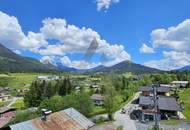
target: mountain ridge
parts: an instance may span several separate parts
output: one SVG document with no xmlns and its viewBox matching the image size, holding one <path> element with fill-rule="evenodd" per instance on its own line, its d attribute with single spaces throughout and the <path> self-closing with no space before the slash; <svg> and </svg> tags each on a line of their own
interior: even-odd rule
<svg viewBox="0 0 190 130">
<path fill-rule="evenodd" d="M 57 69 L 56 67 L 50 64 L 44 64 L 39 61 L 36 59 L 29 57 L 23 57 L 15 53 L 1 44 L 0 45 L 0 71 L 6 71 L 15 72 L 32 71 L 56 71 Z"/>
</svg>

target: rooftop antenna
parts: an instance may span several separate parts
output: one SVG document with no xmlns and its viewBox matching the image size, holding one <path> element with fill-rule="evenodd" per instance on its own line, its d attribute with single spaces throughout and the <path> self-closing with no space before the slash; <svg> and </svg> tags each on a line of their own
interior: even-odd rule
<svg viewBox="0 0 190 130">
<path fill-rule="evenodd" d="M 51 110 L 45 109 L 41 109 L 42 115 L 42 120 L 46 121 L 47 120 L 47 116 L 51 114 L 53 112 Z"/>
</svg>

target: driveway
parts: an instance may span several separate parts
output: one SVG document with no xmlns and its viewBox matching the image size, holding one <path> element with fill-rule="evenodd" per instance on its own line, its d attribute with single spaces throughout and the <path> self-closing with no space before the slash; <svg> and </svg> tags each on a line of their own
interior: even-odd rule
<svg viewBox="0 0 190 130">
<path fill-rule="evenodd" d="M 131 102 L 139 97 L 139 93 L 136 93 L 133 99 L 134 100 L 132 100 L 127 104 L 123 107 L 126 111 L 126 114 L 121 114 L 121 109 L 117 111 L 114 115 L 114 119 L 116 120 L 114 123 L 114 125 L 119 126 L 123 126 L 123 130 L 137 130 L 135 121 L 130 119 L 129 114 L 131 112 L 131 108 L 135 107 L 135 105 L 131 103 Z"/>
</svg>

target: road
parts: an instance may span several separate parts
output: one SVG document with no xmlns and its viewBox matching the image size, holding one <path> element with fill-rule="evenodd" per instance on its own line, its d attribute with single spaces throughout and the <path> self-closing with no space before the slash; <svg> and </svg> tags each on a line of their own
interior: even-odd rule
<svg viewBox="0 0 190 130">
<path fill-rule="evenodd" d="M 23 97 L 13 97 L 12 101 L 6 106 L 8 107 L 12 107 L 10 106 L 16 102 L 16 100 L 21 99 L 23 99 Z"/>
<path fill-rule="evenodd" d="M 117 127 L 122 126 L 123 126 L 123 130 L 139 130 L 136 127 L 135 121 L 130 119 L 130 118 L 128 114 L 131 108 L 134 107 L 134 104 L 131 104 L 132 101 L 138 98 L 139 94 L 140 93 L 136 93 L 133 99 L 127 104 L 123 107 L 127 111 L 126 114 L 121 114 L 120 111 L 121 113 L 121 109 L 115 112 L 114 117 L 115 121 L 112 123 L 105 124 L 96 126 L 90 129 L 91 130 L 115 130 Z M 102 115 L 98 115 L 93 118 L 99 118 L 101 116 L 105 117 L 108 115 L 106 114 L 100 114 Z"/>
<path fill-rule="evenodd" d="M 105 124 L 98 126 L 96 126 L 89 130 L 115 130 L 117 127 L 122 126 L 123 126 L 123 130 L 146 130 L 152 126 L 148 124 L 143 124 L 138 122 L 134 120 L 131 120 L 129 116 L 130 111 L 131 113 L 131 108 L 134 108 L 135 106 L 136 105 L 131 103 L 131 102 L 139 97 L 139 93 L 136 93 L 133 99 L 127 104 L 123 107 L 127 111 L 126 114 L 121 114 L 121 109 L 115 112 L 114 117 L 115 121 L 112 123 Z M 161 128 L 164 128 L 164 130 L 190 130 L 190 124 L 181 124 L 179 125 L 160 125 Z M 98 115 L 101 116 L 106 116 L 106 114 L 101 114 L 103 115 Z"/>
<path fill-rule="evenodd" d="M 117 111 L 114 115 L 114 119 L 116 120 L 114 123 L 114 125 L 119 126 L 123 126 L 123 129 L 126 130 L 137 130 L 136 125 L 134 120 L 131 120 L 128 113 L 130 113 L 131 108 L 135 107 L 133 106 L 135 105 L 131 103 L 131 102 L 139 97 L 139 93 L 136 93 L 133 99 L 127 104 L 123 107 L 126 111 L 126 114 L 121 114 L 121 109 Z"/>
</svg>

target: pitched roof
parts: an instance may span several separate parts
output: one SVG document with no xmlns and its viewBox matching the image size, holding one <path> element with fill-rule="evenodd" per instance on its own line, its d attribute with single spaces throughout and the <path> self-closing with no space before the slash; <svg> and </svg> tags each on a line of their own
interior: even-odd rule
<svg viewBox="0 0 190 130">
<path fill-rule="evenodd" d="M 176 98 L 171 97 L 161 96 L 158 98 L 158 108 L 161 110 L 165 110 L 176 111 L 180 111 L 181 109 L 179 105 L 175 99 Z M 153 97 L 149 96 L 150 97 L 141 96 L 139 99 L 139 104 L 142 105 L 148 106 L 146 105 L 151 105 L 153 106 L 154 104 Z"/>
<path fill-rule="evenodd" d="M 175 84 L 188 84 L 188 81 L 173 81 L 170 83 Z"/>
<path fill-rule="evenodd" d="M 171 88 L 169 87 L 157 87 L 157 92 L 167 92 L 171 91 Z M 151 90 L 153 93 L 153 87 L 149 86 L 151 87 L 147 86 L 143 86 L 145 87 L 142 87 L 138 90 L 142 91 L 146 91 L 150 92 Z"/>
<path fill-rule="evenodd" d="M 175 98 L 171 97 L 159 97 L 158 104 L 160 110 L 170 110 L 173 111 L 171 110 L 176 111 L 180 111 L 181 109 Z"/>
<path fill-rule="evenodd" d="M 99 94 L 93 94 L 91 97 L 92 100 L 104 100 L 105 98 L 103 95 Z"/>
<path fill-rule="evenodd" d="M 10 111 L 15 111 L 15 108 L 4 107 L 0 107 L 0 114 Z"/>
<path fill-rule="evenodd" d="M 27 129 L 34 130 L 86 130 L 93 126 L 95 124 L 89 120 L 84 116 L 78 112 L 78 111 L 73 108 L 70 108 L 68 109 L 53 113 L 48 116 L 46 121 L 42 120 L 40 119 L 42 118 L 38 118 L 31 120 L 23 122 L 13 125 L 10 126 L 11 130 L 23 130 Z"/>
</svg>

